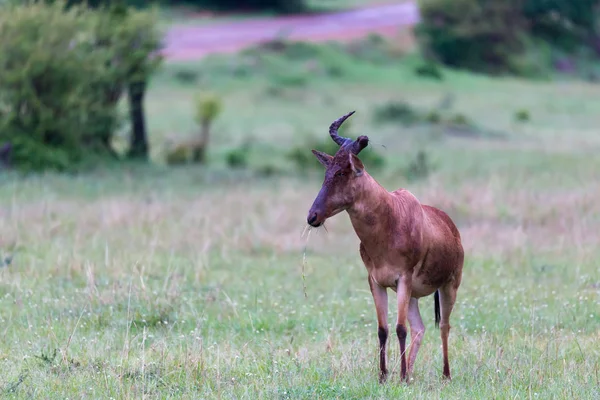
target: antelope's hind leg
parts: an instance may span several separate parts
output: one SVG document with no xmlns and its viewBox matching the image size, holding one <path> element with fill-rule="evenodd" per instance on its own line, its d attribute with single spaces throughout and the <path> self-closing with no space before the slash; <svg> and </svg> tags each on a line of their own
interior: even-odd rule
<svg viewBox="0 0 600 400">
<path fill-rule="evenodd" d="M 458 289 L 452 282 L 439 289 L 440 295 L 440 310 L 441 318 L 440 329 L 442 342 L 443 356 L 443 376 L 450 380 L 451 378 L 448 355 L 448 340 L 450 328 L 450 316 L 454 306 Z"/>
<path fill-rule="evenodd" d="M 411 340 L 408 367 L 408 375 L 411 376 L 413 372 L 414 364 L 425 332 L 425 328 L 420 313 L 418 305 L 418 299 L 411 297 L 410 299 L 408 311 L 408 320 L 410 327 Z"/>
</svg>

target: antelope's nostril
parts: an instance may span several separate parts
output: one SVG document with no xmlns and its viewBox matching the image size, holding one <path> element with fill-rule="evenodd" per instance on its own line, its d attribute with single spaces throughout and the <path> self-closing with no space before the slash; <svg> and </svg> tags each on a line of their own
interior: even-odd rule
<svg viewBox="0 0 600 400">
<path fill-rule="evenodd" d="M 315 211 L 312 215 L 309 215 L 309 217 L 307 219 L 308 224 L 312 226 L 316 226 L 314 224 L 318 217 L 318 215 Z"/>
</svg>

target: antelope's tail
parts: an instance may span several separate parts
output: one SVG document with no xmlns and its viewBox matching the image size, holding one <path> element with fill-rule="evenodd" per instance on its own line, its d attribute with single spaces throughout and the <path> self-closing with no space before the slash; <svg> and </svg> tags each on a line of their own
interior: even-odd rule
<svg viewBox="0 0 600 400">
<path fill-rule="evenodd" d="M 440 309 L 439 290 L 435 290 L 437 291 L 434 294 L 434 301 L 435 321 L 435 326 L 438 327 L 441 319 Z"/>
</svg>

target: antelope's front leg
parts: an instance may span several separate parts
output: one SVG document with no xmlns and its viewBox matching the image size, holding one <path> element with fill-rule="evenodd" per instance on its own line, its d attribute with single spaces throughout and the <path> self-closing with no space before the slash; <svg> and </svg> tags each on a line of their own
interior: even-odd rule
<svg viewBox="0 0 600 400">
<path fill-rule="evenodd" d="M 401 379 L 408 382 L 407 366 L 406 359 L 406 348 L 407 326 L 407 318 L 409 305 L 411 294 L 411 277 L 409 274 L 406 278 L 401 276 L 398 280 L 397 289 L 398 317 L 397 316 L 396 332 L 399 340 L 401 361 Z"/>
<path fill-rule="evenodd" d="M 369 283 L 376 309 L 378 324 L 379 350 L 380 367 L 379 382 L 384 383 L 387 377 L 386 356 L 386 343 L 388 336 L 387 316 L 388 308 L 387 290 L 378 284 L 369 276 Z"/>
</svg>

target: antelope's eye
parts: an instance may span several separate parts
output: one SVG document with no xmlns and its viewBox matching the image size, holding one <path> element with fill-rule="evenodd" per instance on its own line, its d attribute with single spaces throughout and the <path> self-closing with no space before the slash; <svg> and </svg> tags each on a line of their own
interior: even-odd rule
<svg viewBox="0 0 600 400">
<path fill-rule="evenodd" d="M 346 175 L 344 174 L 346 173 L 339 171 L 337 172 L 336 172 L 334 176 L 338 177 Z"/>
</svg>

